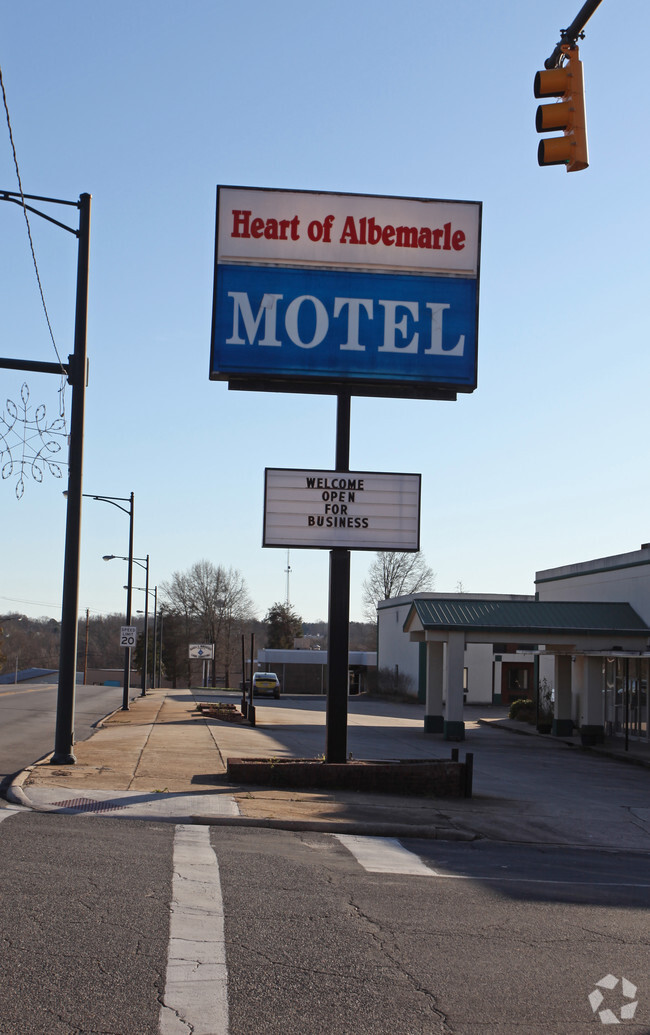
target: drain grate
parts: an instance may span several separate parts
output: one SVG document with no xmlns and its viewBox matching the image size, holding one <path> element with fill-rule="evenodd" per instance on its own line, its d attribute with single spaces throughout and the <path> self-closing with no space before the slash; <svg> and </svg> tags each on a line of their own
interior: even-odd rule
<svg viewBox="0 0 650 1035">
<path fill-rule="evenodd" d="M 52 803 L 53 807 L 69 809 L 77 813 L 86 812 L 106 812 L 119 810 L 127 807 L 127 804 L 121 804 L 112 800 L 101 801 L 85 798 L 76 798 Z"/>
</svg>

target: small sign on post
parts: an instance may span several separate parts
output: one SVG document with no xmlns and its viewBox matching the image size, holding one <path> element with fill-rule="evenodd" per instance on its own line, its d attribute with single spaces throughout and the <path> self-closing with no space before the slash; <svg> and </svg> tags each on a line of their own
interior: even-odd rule
<svg viewBox="0 0 650 1035">
<path fill-rule="evenodd" d="M 135 647 L 137 635 L 136 627 L 132 626 L 122 626 L 120 629 L 120 647 L 125 648 L 131 648 Z"/>
<path fill-rule="evenodd" d="M 189 644 L 189 659 L 212 660 L 214 656 L 214 644 Z"/>
</svg>

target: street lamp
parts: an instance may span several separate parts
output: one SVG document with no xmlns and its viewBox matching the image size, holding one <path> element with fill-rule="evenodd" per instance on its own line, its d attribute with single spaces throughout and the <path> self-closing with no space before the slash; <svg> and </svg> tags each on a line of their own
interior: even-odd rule
<svg viewBox="0 0 650 1035">
<path fill-rule="evenodd" d="M 129 558 L 124 558 L 132 561 L 133 549 L 134 519 L 134 493 L 132 491 L 128 498 L 118 497 L 111 497 L 104 495 L 82 493 L 81 496 L 99 501 L 107 502 L 129 515 Z M 128 697 L 129 693 L 130 659 L 128 646 L 125 650 L 125 659 L 123 689 L 123 710 L 129 710 Z M 126 623 L 130 626 L 131 616 L 131 594 L 129 589 L 127 596 L 127 608 Z M 130 588 L 132 579 L 132 566 L 130 562 L 129 567 L 128 583 Z M 68 491 L 63 491 L 64 497 L 68 497 Z M 127 503 L 128 508 L 120 504 Z M 63 635 L 63 620 L 62 622 L 62 637 Z M 76 667 L 76 653 L 75 655 L 75 669 Z M 76 651 L 76 638 L 75 640 L 75 653 Z M 73 762 L 77 760 L 72 758 Z"/>
<path fill-rule="evenodd" d="M 133 562 L 146 570 L 147 598 L 148 603 L 149 555 L 145 558 L 134 558 L 133 553 L 133 525 L 131 521 L 131 530 L 128 556 L 112 555 L 103 555 L 103 561 L 109 561 L 116 558 L 128 562 L 127 595 L 126 624 L 131 625 L 132 588 L 133 589 L 132 577 Z M 126 647 L 125 651 L 123 703 L 122 710 L 129 710 L 128 696 L 130 680 L 130 648 Z M 145 620 L 145 652 L 148 648 L 147 639 L 147 624 Z"/>
<path fill-rule="evenodd" d="M 81 494 L 85 497 L 109 503 L 129 515 L 129 562 L 133 558 L 134 512 L 134 493 L 131 491 L 129 498 L 111 497 L 105 495 L 89 494 Z M 123 701 L 122 710 L 129 710 L 129 689 L 130 659 L 129 648 L 125 647 L 125 657 L 123 687 Z M 126 624 L 130 626 L 131 618 L 131 593 L 130 589 L 132 582 L 132 564 L 129 563 L 129 572 L 128 576 L 129 590 L 127 594 L 127 605 Z M 127 503 L 128 508 L 120 504 Z"/>
<path fill-rule="evenodd" d="M 11 621 L 22 621 L 23 616 L 10 616 L 5 618 L 0 619 L 0 631 L 3 631 L 3 626 L 6 622 Z M 17 685 L 18 681 L 18 673 L 19 655 L 16 650 L 15 670 L 14 679 L 14 685 Z M 7 638 L 10 636 L 7 634 Z"/>
<path fill-rule="evenodd" d="M 163 663 L 162 659 L 163 651 L 163 624 L 165 612 L 165 606 L 161 605 L 159 613 L 160 620 L 159 643 L 159 658 L 158 681 L 158 687 L 162 687 L 162 671 Z M 154 687 L 155 685 L 155 639 L 154 641 Z"/>
<path fill-rule="evenodd" d="M 157 594 L 157 585 L 152 592 L 148 587 L 148 555 L 147 557 L 147 583 L 146 587 L 132 587 L 135 589 L 145 593 L 145 611 L 137 611 L 138 614 L 144 614 L 144 651 L 145 655 L 142 670 L 142 687 L 141 696 L 145 696 L 146 692 L 148 675 L 148 595 L 154 595 L 154 616 L 153 637 L 154 649 L 153 653 L 154 657 L 154 678 L 155 676 L 155 654 L 156 632 Z M 152 688 L 155 682 L 152 681 Z"/>
</svg>

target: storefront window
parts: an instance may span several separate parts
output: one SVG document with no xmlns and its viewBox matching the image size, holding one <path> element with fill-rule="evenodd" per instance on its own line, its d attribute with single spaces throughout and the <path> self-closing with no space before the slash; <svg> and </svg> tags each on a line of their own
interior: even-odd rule
<svg viewBox="0 0 650 1035">
<path fill-rule="evenodd" d="M 607 659 L 605 669 L 605 690 L 606 702 L 605 717 L 608 730 L 613 733 L 641 739 L 648 739 L 648 682 L 650 674 L 650 663 L 649 659 L 633 658 Z"/>
</svg>

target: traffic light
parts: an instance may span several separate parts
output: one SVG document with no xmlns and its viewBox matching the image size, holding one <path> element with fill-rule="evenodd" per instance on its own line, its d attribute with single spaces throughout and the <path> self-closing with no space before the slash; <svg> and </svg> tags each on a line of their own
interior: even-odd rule
<svg viewBox="0 0 650 1035">
<path fill-rule="evenodd" d="M 563 45 L 564 62 L 562 66 L 537 72 L 534 81 L 534 96 L 538 98 L 551 97 L 558 98 L 557 102 L 538 106 L 536 116 L 536 130 L 543 134 L 553 130 L 564 130 L 563 136 L 549 137 L 540 141 L 538 149 L 538 162 L 540 166 L 565 164 L 568 172 L 586 169 L 589 163 L 588 155 L 582 62 L 579 58 L 578 46 Z"/>
</svg>

